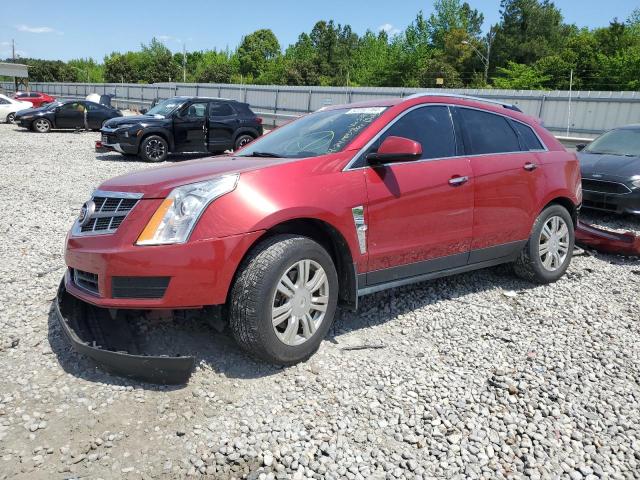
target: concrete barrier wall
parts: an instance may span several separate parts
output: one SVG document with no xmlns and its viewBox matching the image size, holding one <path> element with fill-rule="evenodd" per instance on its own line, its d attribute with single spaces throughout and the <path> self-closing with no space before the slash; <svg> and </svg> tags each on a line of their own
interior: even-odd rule
<svg viewBox="0 0 640 480">
<path fill-rule="evenodd" d="M 632 123 L 640 123 L 640 92 L 616 92 L 512 90 L 480 89 L 423 89 L 380 87 L 307 87 L 218 84 L 184 84 L 180 83 L 144 85 L 137 84 L 30 83 L 31 90 L 45 92 L 61 98 L 83 98 L 90 93 L 113 94 L 115 105 L 119 108 L 139 109 L 149 106 L 153 99 L 181 95 L 229 98 L 249 103 L 254 111 L 265 117 L 267 124 L 278 125 L 298 116 L 328 105 L 394 97 L 403 97 L 420 92 L 437 92 L 456 93 L 487 98 L 517 105 L 524 113 L 541 118 L 548 129 L 559 135 L 579 137 L 592 137 L 608 129 Z M 13 83 L 3 81 L 0 85 L 10 92 L 13 88 Z"/>
</svg>

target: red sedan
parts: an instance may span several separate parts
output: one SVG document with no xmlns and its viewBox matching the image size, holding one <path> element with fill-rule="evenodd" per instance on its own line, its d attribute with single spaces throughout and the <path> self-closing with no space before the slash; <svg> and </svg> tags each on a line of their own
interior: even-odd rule
<svg viewBox="0 0 640 480">
<path fill-rule="evenodd" d="M 13 98 L 17 100 L 31 102 L 34 108 L 38 108 L 42 106 L 53 102 L 56 100 L 55 97 L 50 96 L 44 93 L 38 92 L 18 92 L 14 94 Z"/>
</svg>

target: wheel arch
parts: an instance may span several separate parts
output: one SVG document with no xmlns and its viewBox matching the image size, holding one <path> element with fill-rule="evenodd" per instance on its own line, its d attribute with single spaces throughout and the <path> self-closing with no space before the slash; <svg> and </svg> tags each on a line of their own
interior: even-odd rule
<svg viewBox="0 0 640 480">
<path fill-rule="evenodd" d="M 141 136 L 138 143 L 137 147 L 139 152 L 141 143 L 148 137 L 152 135 L 156 135 L 162 137 L 168 143 L 170 152 L 174 152 L 174 142 L 173 135 L 166 131 L 162 129 L 153 129 L 149 130 L 145 130 Z"/>
<path fill-rule="evenodd" d="M 338 275 L 339 289 L 338 305 L 351 310 L 357 309 L 357 275 L 352 255 L 347 241 L 337 228 L 325 221 L 314 218 L 296 218 L 281 222 L 267 229 L 246 251 L 233 276 L 232 285 L 238 275 L 240 266 L 244 260 L 256 246 L 267 239 L 280 234 L 292 234 L 307 237 L 319 243 L 330 255 L 334 263 Z M 233 290 L 229 287 L 227 296 Z"/>
<path fill-rule="evenodd" d="M 232 141 L 234 145 L 236 141 L 239 136 L 245 134 L 249 134 L 255 139 L 259 137 L 259 133 L 255 128 L 249 127 L 241 127 L 234 132 Z"/>
<path fill-rule="evenodd" d="M 540 211 L 540 213 L 550 206 L 556 204 L 561 206 L 565 208 L 569 213 L 573 221 L 574 228 L 577 228 L 578 218 L 578 208 L 574 202 L 570 198 L 562 196 L 558 196 L 548 201 Z"/>
</svg>

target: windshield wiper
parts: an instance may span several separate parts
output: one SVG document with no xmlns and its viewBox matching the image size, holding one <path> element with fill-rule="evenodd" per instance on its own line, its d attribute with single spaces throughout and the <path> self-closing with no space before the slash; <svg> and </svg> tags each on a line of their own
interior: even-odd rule
<svg viewBox="0 0 640 480">
<path fill-rule="evenodd" d="M 265 152 L 255 151 L 250 154 L 245 155 L 241 155 L 241 156 L 252 157 L 273 158 L 281 158 L 281 155 L 276 154 L 271 152 Z"/>
</svg>

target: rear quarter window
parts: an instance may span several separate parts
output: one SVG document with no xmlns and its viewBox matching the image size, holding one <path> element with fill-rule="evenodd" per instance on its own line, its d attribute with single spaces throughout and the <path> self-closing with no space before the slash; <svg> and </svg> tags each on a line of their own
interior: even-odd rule
<svg viewBox="0 0 640 480">
<path fill-rule="evenodd" d="M 523 150 L 544 150 L 544 147 L 531 127 L 518 121 L 512 120 L 511 124 L 518 133 Z"/>
</svg>

